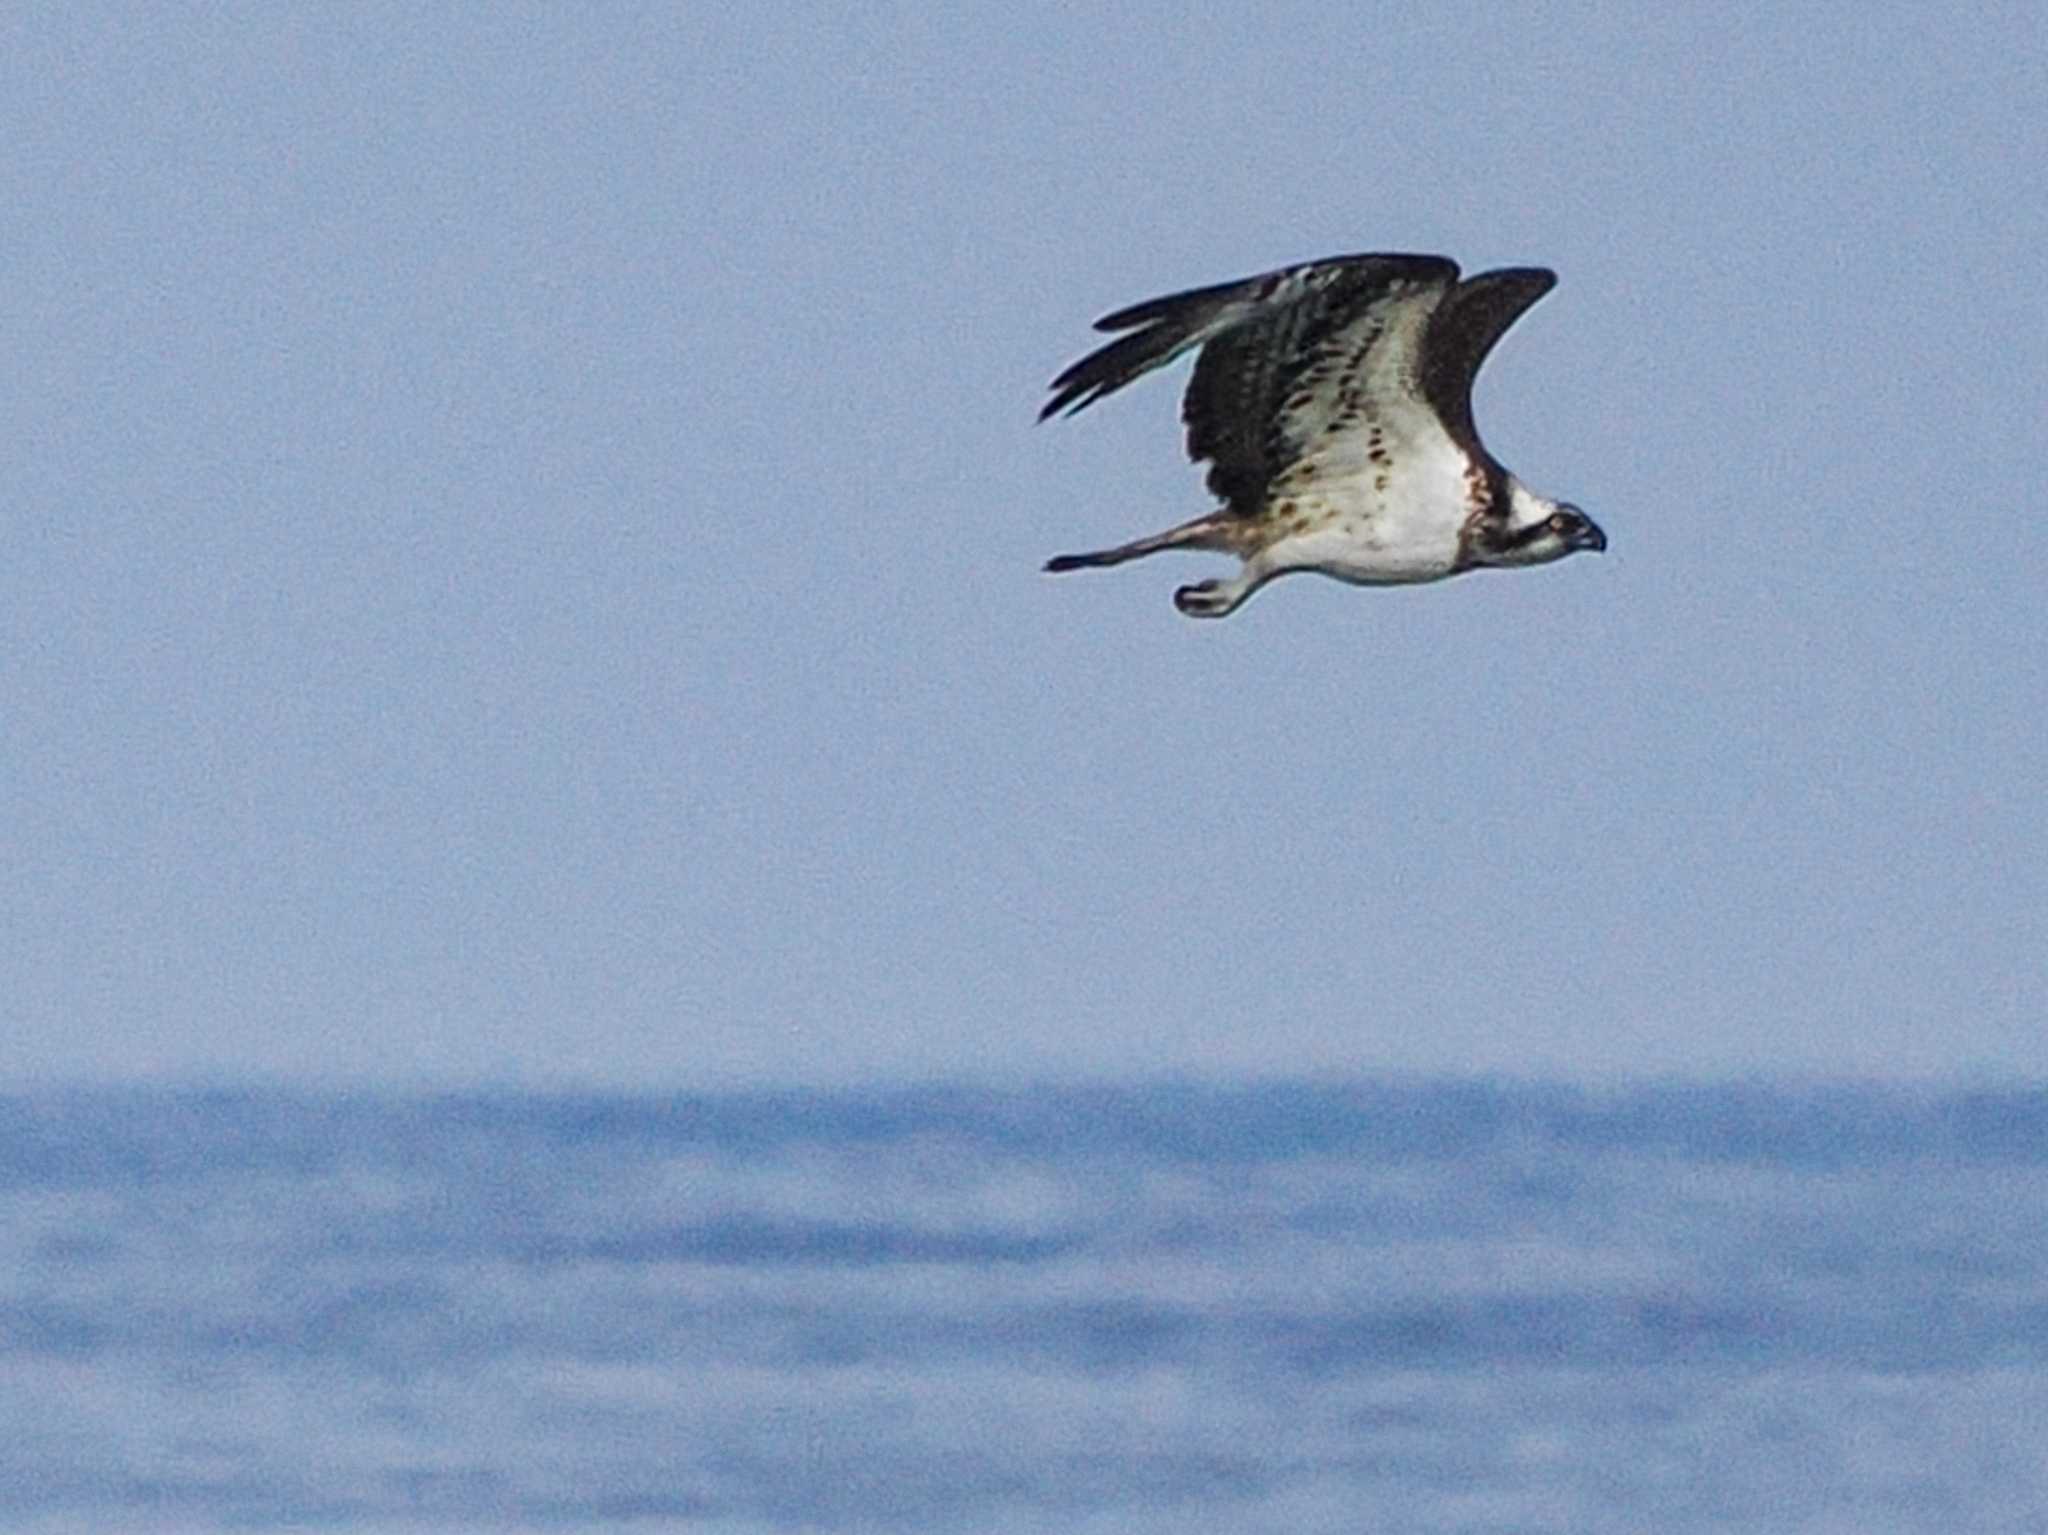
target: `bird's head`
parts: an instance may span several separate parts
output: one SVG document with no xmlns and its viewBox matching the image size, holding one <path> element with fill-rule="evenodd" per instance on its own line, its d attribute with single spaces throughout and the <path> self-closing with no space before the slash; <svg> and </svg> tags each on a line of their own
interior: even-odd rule
<svg viewBox="0 0 2048 1535">
<path fill-rule="evenodd" d="M 1559 503 L 1556 510 L 1550 513 L 1543 524 L 1546 535 L 1561 544 L 1560 554 L 1587 550 L 1601 553 L 1608 547 L 1605 532 L 1580 508 L 1570 503 Z"/>
<path fill-rule="evenodd" d="M 1506 536 L 1491 562 L 1503 565 L 1531 565 L 1549 562 L 1583 550 L 1599 552 L 1608 548 L 1605 532 L 1578 506 L 1536 495 L 1518 482 L 1511 482 Z"/>
</svg>

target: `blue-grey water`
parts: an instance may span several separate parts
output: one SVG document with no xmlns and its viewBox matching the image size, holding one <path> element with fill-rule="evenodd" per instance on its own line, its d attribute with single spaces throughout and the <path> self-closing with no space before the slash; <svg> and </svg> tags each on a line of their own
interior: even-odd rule
<svg viewBox="0 0 2048 1535">
<path fill-rule="evenodd" d="M 0 1525 L 19 1530 L 204 1530 L 1209 1531 L 2048 1531 L 2048 1092 L 1666 1085 L 1597 1092 L 1543 1086 L 1444 1083 L 648 1096 L 360 1096 L 285 1092 L 29 1091 L 0 1100 Z"/>
</svg>

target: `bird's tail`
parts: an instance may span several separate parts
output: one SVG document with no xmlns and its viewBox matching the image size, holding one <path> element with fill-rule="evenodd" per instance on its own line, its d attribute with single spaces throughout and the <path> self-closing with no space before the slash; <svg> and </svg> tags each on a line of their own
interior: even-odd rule
<svg viewBox="0 0 2048 1535">
<path fill-rule="evenodd" d="M 1224 549 L 1231 547 L 1225 538 L 1227 519 L 1218 513 L 1210 513 L 1164 532 L 1108 549 L 1056 556 L 1045 563 L 1044 570 L 1050 573 L 1061 573 L 1084 568 L 1112 566 L 1173 548 Z"/>
</svg>

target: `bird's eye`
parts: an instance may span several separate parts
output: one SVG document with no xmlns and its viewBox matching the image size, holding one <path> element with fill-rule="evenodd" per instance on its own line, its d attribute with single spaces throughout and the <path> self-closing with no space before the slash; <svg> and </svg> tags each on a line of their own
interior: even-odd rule
<svg viewBox="0 0 2048 1535">
<path fill-rule="evenodd" d="M 1574 515 L 1566 512 L 1560 512 L 1552 515 L 1549 521 L 1549 527 L 1554 533 L 1561 534 L 1569 533 L 1575 526 L 1578 520 Z"/>
</svg>

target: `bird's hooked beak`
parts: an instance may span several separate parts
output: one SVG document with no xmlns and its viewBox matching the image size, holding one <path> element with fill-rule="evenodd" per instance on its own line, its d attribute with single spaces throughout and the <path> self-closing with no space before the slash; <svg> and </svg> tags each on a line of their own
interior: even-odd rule
<svg viewBox="0 0 2048 1535">
<path fill-rule="evenodd" d="M 1608 541 L 1603 529 L 1597 524 L 1588 519 L 1582 532 L 1578 533 L 1573 542 L 1573 548 L 1577 550 L 1589 550 L 1595 552 L 1604 552 L 1608 546 Z"/>
</svg>

